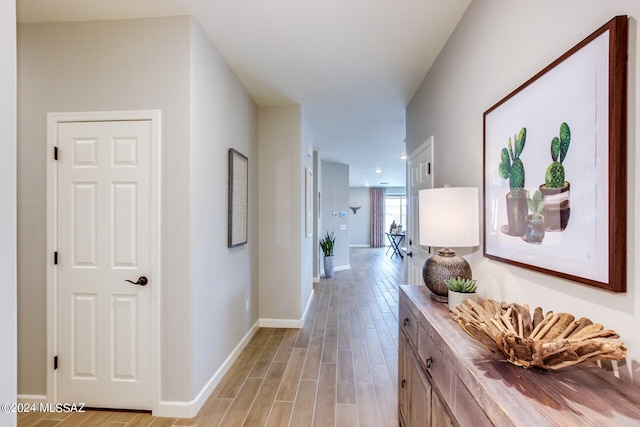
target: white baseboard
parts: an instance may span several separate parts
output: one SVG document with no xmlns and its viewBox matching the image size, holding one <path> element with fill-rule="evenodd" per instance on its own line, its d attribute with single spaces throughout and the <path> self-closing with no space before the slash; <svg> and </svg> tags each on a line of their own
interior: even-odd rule
<svg viewBox="0 0 640 427">
<path fill-rule="evenodd" d="M 290 319 L 269 319 L 261 318 L 259 321 L 260 327 L 277 328 L 283 328 L 298 329 L 302 328 L 302 324 L 303 324 L 302 320 Z"/>
<path fill-rule="evenodd" d="M 259 319 L 260 327 L 279 328 L 300 329 L 303 327 L 304 321 L 310 308 L 313 298 L 313 294 L 312 292 L 306 305 L 302 318 L 298 320 L 294 319 L 269 319 L 263 318 Z"/>
<path fill-rule="evenodd" d="M 38 395 L 22 394 L 18 394 L 17 397 L 17 401 L 20 403 L 26 403 L 39 405 L 40 404 L 49 403 L 47 395 Z"/>
<path fill-rule="evenodd" d="M 222 365 L 214 374 L 193 400 L 187 402 L 179 401 L 160 401 L 157 406 L 157 409 L 153 411 L 153 416 L 164 417 L 189 418 L 195 417 L 216 387 L 247 345 L 260 326 L 260 321 L 257 321 L 238 344 L 227 358 Z"/>
<path fill-rule="evenodd" d="M 338 271 L 349 270 L 350 268 L 350 264 L 346 265 L 340 266 L 335 266 L 334 268 L 334 272 Z M 321 272 L 323 278 L 325 277 L 324 274 L 324 270 L 323 268 Z"/>
<path fill-rule="evenodd" d="M 314 296 L 314 292 L 311 292 L 304 311 L 303 314 L 301 321 L 301 325 L 303 324 L 306 318 L 312 302 Z"/>
<path fill-rule="evenodd" d="M 313 277 L 313 283 L 318 283 L 320 282 L 320 278 L 318 275 L 317 277 Z"/>
</svg>

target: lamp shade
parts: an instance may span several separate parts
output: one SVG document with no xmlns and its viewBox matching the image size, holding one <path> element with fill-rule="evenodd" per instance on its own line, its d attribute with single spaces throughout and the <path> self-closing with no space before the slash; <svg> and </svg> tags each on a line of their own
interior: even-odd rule
<svg viewBox="0 0 640 427">
<path fill-rule="evenodd" d="M 458 247 L 471 247 L 479 245 L 479 222 L 478 189 L 465 187 L 445 187 L 447 188 L 428 189 L 419 191 L 419 245 L 445 248 Z"/>
</svg>

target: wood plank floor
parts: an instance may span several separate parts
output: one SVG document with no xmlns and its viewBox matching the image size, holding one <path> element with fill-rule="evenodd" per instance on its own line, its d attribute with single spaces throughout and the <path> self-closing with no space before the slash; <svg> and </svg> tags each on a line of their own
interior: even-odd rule
<svg viewBox="0 0 640 427">
<path fill-rule="evenodd" d="M 19 427 L 107 426 L 112 427 L 155 426 L 289 426 L 293 427 L 312 426 L 397 426 L 397 396 L 398 286 L 402 281 L 402 261 L 398 256 L 391 258 L 385 255 L 385 249 L 351 248 L 351 269 L 334 273 L 333 279 L 321 279 L 315 288 L 313 301 L 302 329 L 282 329 L 260 328 L 197 415 L 191 419 L 160 418 L 144 413 L 93 411 L 68 415 L 43 413 L 20 414 L 17 422 Z"/>
</svg>

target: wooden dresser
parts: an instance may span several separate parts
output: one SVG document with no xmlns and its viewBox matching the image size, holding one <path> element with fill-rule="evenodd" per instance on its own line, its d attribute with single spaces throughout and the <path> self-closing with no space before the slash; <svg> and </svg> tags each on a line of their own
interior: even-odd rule
<svg viewBox="0 0 640 427">
<path fill-rule="evenodd" d="M 445 426 L 479 427 L 484 426 L 581 426 L 640 426 L 640 391 L 593 364 L 584 364 L 556 371 L 528 370 L 510 364 L 478 343 L 464 332 L 449 316 L 447 305 L 432 301 L 425 286 L 400 286 L 399 327 L 399 362 L 398 383 L 400 425 L 405 427 L 426 426 L 438 427 Z"/>
</svg>

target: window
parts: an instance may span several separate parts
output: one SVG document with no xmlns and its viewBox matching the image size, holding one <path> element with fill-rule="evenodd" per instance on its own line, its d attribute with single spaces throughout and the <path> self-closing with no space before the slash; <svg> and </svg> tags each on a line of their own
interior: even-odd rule
<svg viewBox="0 0 640 427">
<path fill-rule="evenodd" d="M 401 226 L 406 229 L 406 195 L 387 195 L 386 199 L 385 210 L 386 214 L 385 223 L 385 231 L 389 232 L 391 225 L 395 220 L 396 225 Z"/>
</svg>

